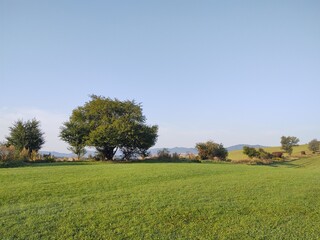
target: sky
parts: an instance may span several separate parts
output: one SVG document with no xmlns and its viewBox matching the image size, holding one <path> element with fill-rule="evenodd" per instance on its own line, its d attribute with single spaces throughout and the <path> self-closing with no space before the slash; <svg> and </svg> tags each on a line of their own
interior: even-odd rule
<svg viewBox="0 0 320 240">
<path fill-rule="evenodd" d="M 0 0 L 0 142 L 9 134 L 9 127 L 18 119 L 28 120 L 34 118 L 40 121 L 46 140 L 42 150 L 68 152 L 67 144 L 59 139 L 59 129 L 63 122 L 67 121 L 73 109 L 90 100 L 89 95 L 93 94 L 124 100 L 133 99 L 142 104 L 147 123 L 159 125 L 159 137 L 155 147 L 194 147 L 197 142 L 213 140 L 226 146 L 244 143 L 271 146 L 280 145 L 280 136 L 297 136 L 304 144 L 315 138 L 320 139 L 320 1 L 304 0 L 246 1 L 165 0 L 159 1 L 98 1 Z"/>
</svg>

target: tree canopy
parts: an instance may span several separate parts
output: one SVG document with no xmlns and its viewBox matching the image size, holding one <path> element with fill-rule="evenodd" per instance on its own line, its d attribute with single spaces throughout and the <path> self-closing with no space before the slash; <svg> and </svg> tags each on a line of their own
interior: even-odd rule
<svg viewBox="0 0 320 240">
<path fill-rule="evenodd" d="M 44 138 L 43 133 L 40 128 L 40 122 L 35 119 L 34 119 L 24 122 L 23 120 L 19 120 L 14 123 L 12 127 L 9 128 L 10 132 L 8 137 L 6 137 L 7 143 L 7 145 L 11 145 L 13 146 L 20 152 L 24 149 L 26 149 L 30 155 L 32 151 L 36 151 L 40 150 L 42 146 L 45 142 Z"/>
<path fill-rule="evenodd" d="M 106 98 L 101 96 L 92 95 L 90 101 L 79 107 L 73 110 L 72 114 L 68 122 L 64 123 L 60 135 L 63 140 L 67 142 L 73 147 L 79 146 L 79 148 L 86 146 L 95 147 L 102 157 L 111 161 L 119 148 L 123 152 L 122 159 L 129 159 L 136 155 L 146 156 L 149 148 L 154 145 L 157 139 L 158 126 L 150 126 L 146 125 L 146 119 L 142 112 L 141 104 L 137 104 L 134 100 L 121 101 L 117 99 Z"/>
<path fill-rule="evenodd" d="M 314 139 L 312 140 L 308 143 L 308 147 L 310 151 L 315 152 L 319 151 L 320 149 L 320 141 L 316 140 L 318 139 Z"/>
<path fill-rule="evenodd" d="M 260 148 L 257 151 L 255 148 L 247 146 L 244 146 L 243 149 L 243 154 L 247 155 L 248 157 L 252 159 L 253 158 L 265 159 L 269 159 L 273 158 L 273 156 L 272 154 L 265 151 L 264 149 Z"/>
<path fill-rule="evenodd" d="M 221 160 L 226 160 L 228 153 L 227 149 L 224 148 L 222 144 L 218 144 L 212 141 L 208 141 L 204 143 L 197 143 L 196 145 L 196 149 L 197 147 L 199 157 L 203 160 L 206 159 L 211 159 L 218 158 Z"/>
<path fill-rule="evenodd" d="M 281 139 L 281 145 L 282 149 L 290 155 L 291 155 L 293 150 L 293 146 L 297 146 L 299 141 L 300 141 L 299 138 L 292 136 L 282 136 Z"/>
<path fill-rule="evenodd" d="M 88 131 L 86 127 L 80 122 L 78 122 L 74 119 L 70 119 L 70 121 L 69 122 L 65 122 L 61 128 L 60 137 L 63 140 L 69 143 L 70 147 L 68 149 L 77 155 L 78 160 L 86 153 L 85 146 L 86 146 L 86 142 Z"/>
</svg>

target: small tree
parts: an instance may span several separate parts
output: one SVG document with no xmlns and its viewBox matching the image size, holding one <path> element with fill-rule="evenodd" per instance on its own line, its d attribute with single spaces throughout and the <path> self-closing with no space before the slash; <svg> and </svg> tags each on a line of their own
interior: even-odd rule
<svg viewBox="0 0 320 240">
<path fill-rule="evenodd" d="M 162 159 L 160 160 L 167 159 L 171 159 L 172 155 L 171 157 L 170 151 L 166 148 L 165 148 L 158 150 L 157 155 L 158 159 Z"/>
<path fill-rule="evenodd" d="M 88 132 L 87 127 L 81 125 L 81 122 L 77 122 L 74 118 L 73 120 L 71 117 L 69 122 L 65 122 L 61 128 L 60 137 L 63 141 L 67 142 L 70 146 L 68 149 L 77 155 L 77 159 L 80 160 L 81 157 L 86 154 L 85 145 L 86 147 L 86 138 L 88 134 Z"/>
<path fill-rule="evenodd" d="M 212 141 L 208 141 L 204 143 L 197 143 L 196 145 L 196 149 L 197 147 L 199 157 L 203 160 L 208 159 L 214 159 L 215 157 L 220 159 L 221 160 L 226 160 L 228 153 L 227 149 L 224 148 L 222 144 L 218 144 Z"/>
<path fill-rule="evenodd" d="M 227 158 L 228 154 L 228 150 L 225 148 L 224 147 L 222 144 L 218 144 L 217 148 L 215 150 L 215 157 L 219 158 L 221 160 L 225 161 Z"/>
<path fill-rule="evenodd" d="M 311 140 L 308 144 L 308 146 L 309 150 L 313 152 L 314 153 L 320 150 L 320 141 L 316 140 L 318 139 L 315 139 Z"/>
<path fill-rule="evenodd" d="M 297 146 L 299 141 L 300 141 L 297 137 L 291 136 L 282 136 L 281 139 L 281 143 L 282 149 L 290 155 L 291 155 L 293 150 L 293 146 Z"/>
<path fill-rule="evenodd" d="M 19 152 L 24 151 L 22 150 L 27 151 L 29 156 L 31 155 L 32 151 L 34 151 L 38 152 L 41 148 L 42 146 L 45 142 L 43 135 L 44 135 L 42 131 L 40 129 L 40 122 L 35 119 L 30 120 L 24 122 L 21 120 L 19 120 L 13 124 L 13 127 L 10 127 L 10 135 L 6 138 L 7 140 L 7 145 L 13 145 Z"/>
<path fill-rule="evenodd" d="M 257 157 L 259 157 L 259 152 L 254 148 L 246 146 L 244 146 L 243 149 L 243 154 L 247 155 L 248 157 L 252 159 L 252 158 Z"/>
<path fill-rule="evenodd" d="M 260 148 L 257 150 L 254 148 L 246 146 L 244 146 L 243 149 L 243 153 L 248 156 L 248 157 L 252 159 L 252 158 L 267 159 L 272 159 L 273 157 L 274 156 L 270 153 L 265 151 L 264 149 Z"/>
</svg>

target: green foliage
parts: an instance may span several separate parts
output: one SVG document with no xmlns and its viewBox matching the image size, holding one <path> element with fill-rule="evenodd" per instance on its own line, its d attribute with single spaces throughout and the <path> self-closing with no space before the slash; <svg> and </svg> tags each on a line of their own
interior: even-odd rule
<svg viewBox="0 0 320 240">
<path fill-rule="evenodd" d="M 132 122 L 126 122 L 127 130 L 120 133 L 121 137 L 121 141 L 119 147 L 123 154 L 122 158 L 128 160 L 138 155 L 142 156 L 143 158 L 148 156 L 149 154 L 147 151 L 150 147 L 154 145 L 157 139 L 158 126 L 148 126 L 144 124 Z"/>
<path fill-rule="evenodd" d="M 316 140 L 318 139 L 315 139 L 311 140 L 308 144 L 308 146 L 309 150 L 313 152 L 314 153 L 319 151 L 320 149 L 320 141 Z"/>
<path fill-rule="evenodd" d="M 180 154 L 179 154 L 175 152 L 173 153 L 172 154 L 172 159 L 179 160 L 180 158 Z"/>
<path fill-rule="evenodd" d="M 7 138 L 7 145 L 13 145 L 16 149 L 16 150 L 20 152 L 24 150 L 25 148 L 27 151 L 29 156 L 31 155 L 32 151 L 36 151 L 40 150 L 42 146 L 45 142 L 44 140 L 43 133 L 40 129 L 40 122 L 35 119 L 30 120 L 24 122 L 21 120 L 16 121 L 13 125 L 13 126 L 9 128 L 10 132 L 10 134 Z"/>
<path fill-rule="evenodd" d="M 67 133 L 68 137 L 64 137 L 64 132 L 71 127 L 66 125 L 62 128 L 61 137 L 68 141 L 73 147 L 78 146 L 82 147 L 87 146 L 95 147 L 102 157 L 102 159 L 112 160 L 118 149 L 122 151 L 123 155 L 123 159 L 129 159 L 137 155 L 144 157 L 148 155 L 147 150 L 154 145 L 157 139 L 158 126 L 147 126 L 145 123 L 145 117 L 142 113 L 142 107 L 134 101 L 120 101 L 116 99 L 105 98 L 100 96 L 92 95 L 91 100 L 84 105 L 74 110 L 70 118 L 69 122 L 75 129 Z M 73 137 L 76 141 L 71 140 Z"/>
<path fill-rule="evenodd" d="M 158 150 L 157 154 L 157 158 L 160 160 L 171 159 L 172 155 L 171 157 L 170 151 L 166 148 L 165 148 Z"/>
<path fill-rule="evenodd" d="M 297 146 L 299 141 L 300 141 L 297 137 L 291 136 L 282 136 L 281 139 L 281 145 L 282 149 L 290 155 L 291 155 L 293 150 L 293 146 Z"/>
<path fill-rule="evenodd" d="M 222 160 L 226 160 L 228 153 L 227 149 L 224 148 L 222 144 L 218 144 L 212 141 L 208 141 L 205 143 L 198 143 L 197 142 L 196 147 L 198 151 L 198 154 L 201 160 L 218 158 L 218 159 Z"/>
<path fill-rule="evenodd" d="M 26 166 L 26 162 L 21 160 L 15 160 L 17 159 L 10 161 L 0 161 L 0 168 L 14 168 Z"/>
<path fill-rule="evenodd" d="M 243 155 L 243 150 L 233 150 L 235 151 L 230 151 L 228 157 L 230 159 L 234 162 L 239 162 L 240 160 L 244 160 L 248 157 L 244 154 Z M 300 155 L 301 151 L 306 151 L 307 154 L 311 153 L 310 152 L 308 149 L 308 145 L 306 144 L 304 145 L 294 146 L 293 149 L 292 155 Z M 283 152 L 283 151 L 280 146 L 276 147 L 268 147 L 264 148 L 264 150 L 271 153 L 276 152 Z M 276 158 L 278 158 L 278 160 L 280 160 L 282 159 L 277 156 L 273 156 Z M 281 154 L 284 156 L 288 154 Z"/>
<path fill-rule="evenodd" d="M 55 158 L 50 152 L 49 154 L 45 154 L 42 156 L 42 160 L 39 161 L 41 162 L 45 162 L 50 163 L 51 162 L 55 162 L 56 159 Z"/>
<path fill-rule="evenodd" d="M 263 159 L 265 160 L 274 158 L 272 157 L 274 156 L 270 153 L 261 148 L 260 148 L 257 150 L 254 148 L 246 146 L 244 146 L 243 149 L 243 154 L 247 155 L 248 157 L 252 159 L 253 158 Z"/>
<path fill-rule="evenodd" d="M 86 154 L 86 150 L 85 149 L 87 137 L 89 133 L 88 129 L 83 121 L 78 121 L 77 119 L 77 115 L 76 115 L 72 118 L 70 118 L 68 122 L 65 122 L 61 128 L 60 137 L 63 141 L 67 142 L 70 146 L 68 149 L 77 155 L 79 161 L 81 157 Z"/>
<path fill-rule="evenodd" d="M 247 155 L 248 157 L 252 159 L 252 158 L 259 157 L 259 152 L 254 148 L 246 146 L 244 146 L 243 149 L 243 154 Z"/>
<path fill-rule="evenodd" d="M 273 157 L 274 156 L 270 153 L 265 151 L 265 150 L 261 148 L 260 147 L 258 151 L 259 153 L 259 158 L 262 159 L 266 160 L 268 159 L 272 159 Z"/>
</svg>

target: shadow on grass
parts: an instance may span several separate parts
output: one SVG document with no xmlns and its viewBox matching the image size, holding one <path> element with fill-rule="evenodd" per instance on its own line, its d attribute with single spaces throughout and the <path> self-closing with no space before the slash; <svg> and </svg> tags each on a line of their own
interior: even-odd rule
<svg viewBox="0 0 320 240">
<path fill-rule="evenodd" d="M 34 167 L 41 167 L 60 166 L 67 166 L 84 165 L 88 165 L 92 163 L 93 162 L 83 162 L 85 161 L 79 162 L 30 162 L 16 161 L 12 161 L 12 162 L 4 164 L 0 164 L 0 169 L 3 168 L 15 168 Z"/>
<path fill-rule="evenodd" d="M 88 161 L 76 161 L 72 162 L 49 162 L 51 163 L 45 162 L 34 162 L 36 163 L 29 162 L 24 166 L 28 167 L 42 167 L 59 166 L 74 166 L 89 165 L 93 165 L 91 164 L 96 163 L 98 162 Z"/>
<path fill-rule="evenodd" d="M 292 161 L 277 162 L 279 163 L 275 162 L 277 163 L 273 163 L 267 166 L 274 167 L 279 167 L 294 168 L 298 168 L 305 167 L 301 164 L 298 164 L 294 163 L 298 160 L 290 160 Z"/>
<path fill-rule="evenodd" d="M 130 162 L 132 163 L 199 163 L 201 162 L 197 160 L 181 159 L 146 159 L 142 160 L 134 160 Z"/>
<path fill-rule="evenodd" d="M 40 161 L 34 162 L 30 161 L 26 162 L 20 161 L 13 161 L 9 164 L 5 165 L 0 165 L 0 168 L 16 168 L 33 167 L 37 167 L 70 166 L 80 166 L 84 165 L 105 164 L 126 164 L 147 163 L 197 163 L 201 163 L 197 160 L 181 159 L 145 159 L 143 160 L 134 160 L 126 161 L 122 160 L 104 161 L 83 161 L 61 162 L 52 162 Z"/>
</svg>

